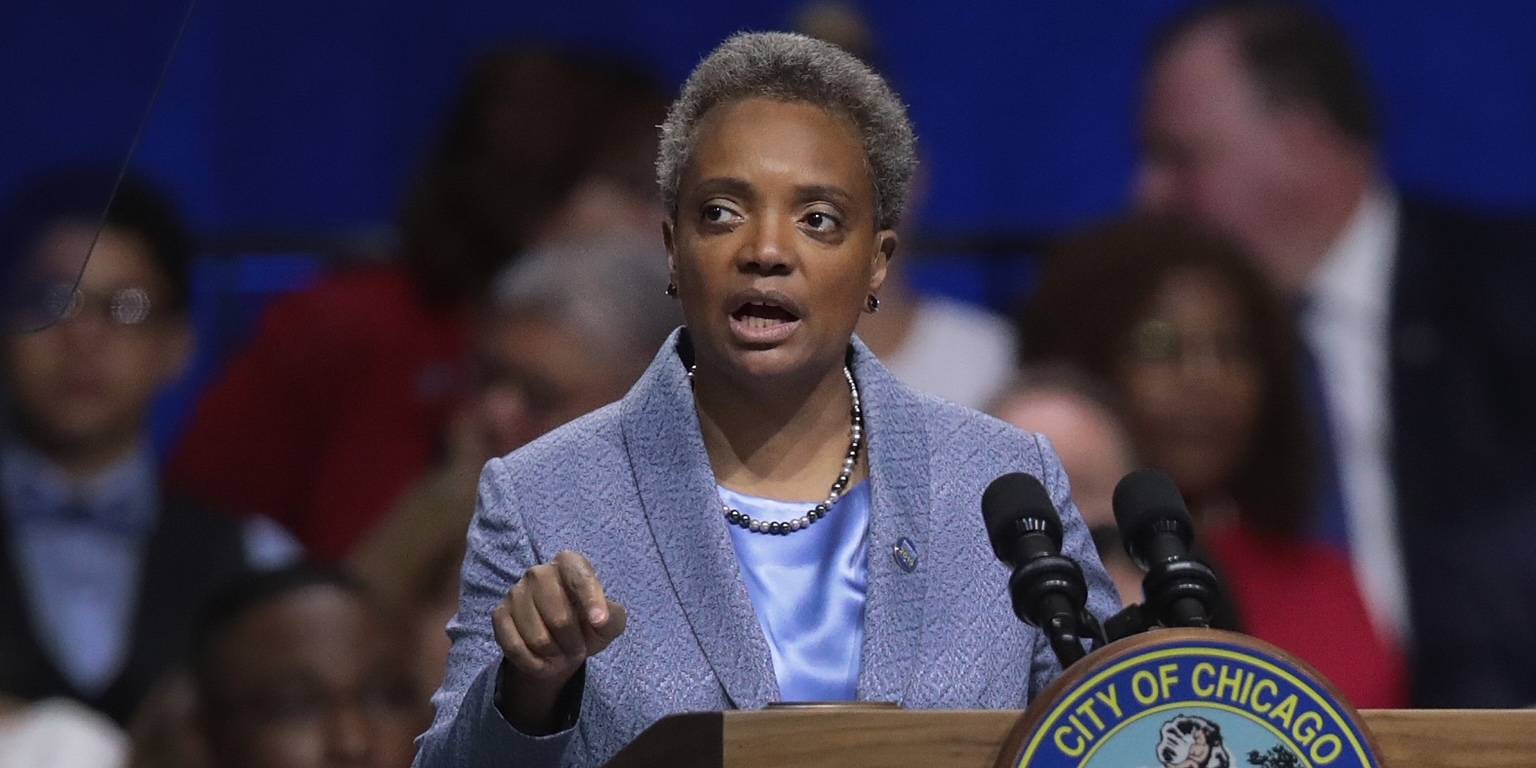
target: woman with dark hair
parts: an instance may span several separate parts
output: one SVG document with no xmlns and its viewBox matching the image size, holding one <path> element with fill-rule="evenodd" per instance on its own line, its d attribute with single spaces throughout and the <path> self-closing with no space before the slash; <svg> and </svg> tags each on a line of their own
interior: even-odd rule
<svg viewBox="0 0 1536 768">
<path fill-rule="evenodd" d="M 646 74 L 621 61 L 538 51 L 492 53 L 476 62 L 438 142 L 411 190 L 402 215 L 400 260 L 340 271 L 307 290 L 278 301 L 268 310 L 255 337 L 199 404 L 170 465 L 169 483 L 190 495 L 240 513 L 264 514 L 287 525 L 318 560 L 339 561 L 384 516 L 401 494 L 431 466 L 462 391 L 472 318 L 498 269 L 530 247 L 605 233 L 650 236 L 659 215 L 647 179 L 655 145 L 654 128 L 666 109 L 663 91 Z"/>
<path fill-rule="evenodd" d="M 1004 589 L 1009 569 L 992 557 L 979 509 L 983 489 L 1002 473 L 1027 472 L 1041 479 L 1063 519 L 1065 553 L 1083 564 L 1092 612 L 1102 617 L 1114 609 L 1114 592 L 1068 493 L 1060 463 L 1045 441 L 954 404 L 918 394 L 897 381 L 852 333 L 861 313 L 876 311 L 914 163 L 912 130 L 900 100 L 864 63 L 830 44 L 790 34 L 742 34 L 727 40 L 695 69 L 664 122 L 658 162 L 670 283 L 685 318 L 626 397 L 485 465 L 469 540 L 446 680 L 436 697 L 436 723 L 421 740 L 417 766 L 562 766 L 602 764 L 655 720 L 677 712 L 761 707 L 772 701 L 884 700 L 912 708 L 1020 708 L 1061 670 L 1043 633 L 1015 619 Z"/>
<path fill-rule="evenodd" d="M 1338 684 L 1353 702 L 1362 707 L 1402 706 L 1407 698 L 1400 657 L 1372 628 L 1346 557 L 1309 537 L 1315 498 L 1313 439 L 1297 372 L 1298 348 L 1285 306 L 1249 260 L 1226 241 L 1210 237 L 1174 218 L 1140 217 L 1115 223 L 1068 240 L 1050 256 L 1038 291 L 1023 313 L 1021 358 L 1028 364 L 1069 363 L 1109 383 L 1122 402 L 1137 453 L 1146 464 L 1167 470 L 1177 481 L 1202 529 L 1202 539 L 1222 569 L 1245 630 L 1301 656 Z"/>
<path fill-rule="evenodd" d="M 487 54 L 473 66 L 438 143 L 408 194 L 401 217 L 401 256 L 418 290 L 428 304 L 453 306 L 476 299 L 514 255 L 539 245 L 591 238 L 607 230 L 652 237 L 656 220 L 652 167 L 656 143 L 654 127 L 664 114 L 666 101 L 662 87 L 645 71 L 628 62 L 607 57 L 531 50 Z"/>
</svg>

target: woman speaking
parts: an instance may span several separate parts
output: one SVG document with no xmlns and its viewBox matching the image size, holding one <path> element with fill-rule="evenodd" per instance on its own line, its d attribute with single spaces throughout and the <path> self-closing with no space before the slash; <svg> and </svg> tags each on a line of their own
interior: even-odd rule
<svg viewBox="0 0 1536 768">
<path fill-rule="evenodd" d="M 837 47 L 793 34 L 734 35 L 696 67 L 664 122 L 658 166 L 672 293 L 686 318 L 626 397 L 486 466 L 469 538 L 459 613 L 449 626 L 453 649 L 433 728 L 422 739 L 418 766 L 599 765 L 661 716 L 679 712 L 761 707 L 772 701 L 890 700 L 909 708 L 1020 708 L 1060 671 L 1044 637 L 1013 617 L 1007 592 L 1008 569 L 993 558 L 979 511 L 982 491 L 997 475 L 1020 470 L 1041 478 L 1063 518 L 1066 554 L 1083 564 L 1090 588 L 1089 609 L 1102 618 L 1114 609 L 1114 592 L 1096 558 L 1057 459 L 1043 440 L 966 409 L 915 393 L 896 381 L 852 334 L 861 312 L 875 312 L 914 165 L 913 136 L 902 105 L 882 79 Z"/>
</svg>

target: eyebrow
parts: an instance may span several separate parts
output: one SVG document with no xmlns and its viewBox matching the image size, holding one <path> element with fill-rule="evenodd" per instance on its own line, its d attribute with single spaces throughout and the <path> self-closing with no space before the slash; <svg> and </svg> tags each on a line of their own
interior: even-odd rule
<svg viewBox="0 0 1536 768">
<path fill-rule="evenodd" d="M 798 185 L 795 189 L 796 201 L 803 202 L 815 200 L 826 200 L 845 207 L 852 205 L 852 196 L 840 187 L 826 184 Z M 741 178 L 725 176 L 707 179 L 698 185 L 700 191 L 707 193 L 725 192 L 747 198 L 755 197 L 756 191 L 752 184 Z"/>
<path fill-rule="evenodd" d="M 735 177 L 714 177 L 703 181 L 698 186 L 699 191 L 708 194 L 724 192 L 748 198 L 755 197 L 755 191 L 752 185 L 745 180 Z"/>
<path fill-rule="evenodd" d="M 802 201 L 819 200 L 827 200 L 844 207 L 849 206 L 852 202 L 851 196 L 845 191 L 839 187 L 828 185 L 807 185 L 797 187 L 796 191 L 798 200 Z"/>
</svg>

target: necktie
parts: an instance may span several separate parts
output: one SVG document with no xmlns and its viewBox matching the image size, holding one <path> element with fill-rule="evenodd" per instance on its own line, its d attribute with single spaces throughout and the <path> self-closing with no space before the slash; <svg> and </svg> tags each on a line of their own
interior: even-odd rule
<svg viewBox="0 0 1536 768">
<path fill-rule="evenodd" d="M 1312 531 L 1315 537 L 1346 552 L 1349 550 L 1349 530 L 1347 508 L 1342 486 L 1341 471 L 1334 426 L 1331 417 L 1327 392 L 1321 369 L 1309 343 L 1304 338 L 1299 345 L 1298 371 L 1304 402 L 1313 423 L 1314 447 L 1315 516 Z"/>
</svg>

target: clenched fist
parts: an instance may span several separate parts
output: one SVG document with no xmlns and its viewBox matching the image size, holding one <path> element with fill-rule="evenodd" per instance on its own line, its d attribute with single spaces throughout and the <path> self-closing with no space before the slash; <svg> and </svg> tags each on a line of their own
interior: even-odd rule
<svg viewBox="0 0 1536 768">
<path fill-rule="evenodd" d="M 529 568 L 493 612 L 494 634 L 507 662 L 502 688 L 504 716 L 522 732 L 534 735 L 550 732 L 560 692 L 589 657 L 600 653 L 625 630 L 626 612 L 622 606 L 607 599 L 601 582 L 589 560 L 577 552 L 562 551 L 550 562 Z"/>
</svg>

